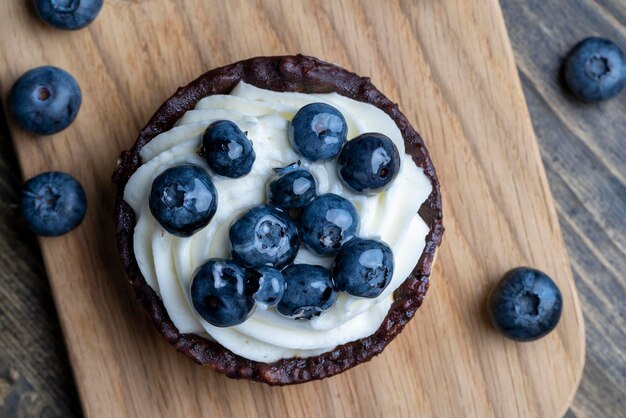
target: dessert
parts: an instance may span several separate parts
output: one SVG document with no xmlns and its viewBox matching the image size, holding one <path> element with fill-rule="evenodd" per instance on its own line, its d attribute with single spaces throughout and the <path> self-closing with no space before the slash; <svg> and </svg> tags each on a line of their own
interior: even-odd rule
<svg viewBox="0 0 626 418">
<path fill-rule="evenodd" d="M 318 59 L 300 56 L 254 58 L 210 71 L 177 92 L 154 115 L 131 150 L 123 153 L 113 178 L 118 187 L 116 210 L 118 244 L 124 269 L 138 297 L 161 332 L 180 352 L 229 376 L 262 381 L 271 384 L 292 384 L 332 376 L 378 355 L 413 316 L 427 289 L 433 258 L 443 232 L 439 182 L 422 140 L 398 109 L 366 79 Z M 147 205 L 153 182 L 164 170 L 186 164 L 196 165 L 210 173 L 217 193 L 217 209 L 205 227 L 189 236 L 169 234 Z M 233 166 L 245 168 L 217 176 L 206 152 L 213 123 L 228 121 L 238 126 L 222 141 Z M 366 291 L 346 272 L 361 258 L 360 267 L 369 271 L 380 293 Z M 313 129 L 320 146 L 309 147 L 308 130 Z M 354 151 L 347 147 L 356 137 L 366 145 Z M 239 132 L 252 142 L 254 153 L 246 152 L 245 142 Z M 279 283 L 269 289 L 262 278 Z M 339 290 L 333 274 L 342 276 Z M 249 171 L 243 162 L 254 159 Z M 346 245 L 357 238 L 360 245 Z M 319 104 L 331 106 L 339 115 Z M 305 193 L 313 187 L 317 193 Z"/>
</svg>

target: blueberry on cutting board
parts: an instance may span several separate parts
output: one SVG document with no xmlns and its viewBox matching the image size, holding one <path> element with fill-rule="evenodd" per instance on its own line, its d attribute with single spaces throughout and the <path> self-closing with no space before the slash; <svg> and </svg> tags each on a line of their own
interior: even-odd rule
<svg viewBox="0 0 626 418">
<path fill-rule="evenodd" d="M 9 108 L 18 124 L 27 131 L 41 135 L 50 135 L 61 131 L 70 125 L 74 120 L 79 110 L 82 100 L 81 90 L 77 82 L 70 74 L 63 70 L 52 66 L 44 66 L 32 69 L 21 76 L 12 87 L 9 96 Z"/>
<path fill-rule="evenodd" d="M 526 267 L 520 267 L 509 271 L 492 291 L 488 300 L 488 311 L 492 322 L 496 329 L 509 338 L 519 341 L 533 341 L 546 335 L 554 329 L 558 323 L 562 313 L 562 296 L 560 290 L 551 278 L 541 271 Z"/>
<path fill-rule="evenodd" d="M 81 29 L 89 25 L 98 15 L 103 5 L 103 0 L 35 0 L 34 3 L 36 11 L 42 20 L 50 25 L 62 30 L 76 30 Z"/>
<path fill-rule="evenodd" d="M 22 217 L 28 227 L 35 233 L 42 236 L 57 236 L 65 234 L 78 226 L 84 218 L 87 204 L 84 190 L 80 183 L 71 175 L 61 172 L 45 172 L 30 179 L 23 185 L 20 207 Z"/>
<path fill-rule="evenodd" d="M 570 52 L 566 59 L 564 66 L 564 75 L 566 83 L 574 95 L 587 102 L 595 102 L 609 99 L 619 94 L 626 84 L 626 57 L 620 48 L 610 40 L 596 37 L 590 37 L 577 44 Z"/>
</svg>

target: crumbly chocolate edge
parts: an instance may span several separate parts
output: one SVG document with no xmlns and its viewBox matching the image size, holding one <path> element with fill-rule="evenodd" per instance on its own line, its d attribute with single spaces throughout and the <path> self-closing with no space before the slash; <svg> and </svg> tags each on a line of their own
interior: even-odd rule
<svg viewBox="0 0 626 418">
<path fill-rule="evenodd" d="M 440 185 L 434 167 L 421 137 L 413 128 L 397 106 L 372 85 L 369 78 L 360 76 L 334 65 L 309 56 L 298 55 L 292 56 L 256 57 L 212 70 L 180 89 L 160 107 L 140 133 L 137 141 L 129 151 L 123 151 L 113 176 L 117 189 L 115 212 L 117 243 L 123 269 L 137 297 L 162 335 L 179 351 L 187 355 L 199 364 L 208 366 L 230 377 L 263 382 L 272 385 L 287 385 L 322 379 L 338 374 L 378 355 L 404 328 L 421 304 L 429 285 L 429 279 L 436 249 L 440 245 L 443 232 Z M 139 150 L 157 135 L 172 128 L 187 110 L 193 109 L 199 100 L 212 94 L 228 94 L 240 80 L 261 88 L 282 92 L 325 93 L 335 92 L 358 101 L 369 103 L 381 109 L 393 119 L 401 131 L 407 151 L 430 179 L 432 186 L 431 194 L 418 211 L 429 227 L 424 251 L 412 273 L 394 293 L 395 300 L 379 328 L 373 335 L 339 346 L 330 351 L 314 357 L 282 359 L 272 363 L 257 362 L 238 356 L 218 343 L 193 334 L 180 334 L 168 315 L 162 301 L 142 276 L 134 255 L 133 234 L 136 221 L 134 211 L 123 199 L 125 187 L 130 177 L 141 165 Z"/>
</svg>

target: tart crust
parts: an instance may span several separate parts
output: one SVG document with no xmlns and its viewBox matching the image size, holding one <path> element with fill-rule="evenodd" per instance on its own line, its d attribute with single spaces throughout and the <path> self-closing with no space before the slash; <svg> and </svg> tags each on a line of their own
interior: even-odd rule
<svg viewBox="0 0 626 418">
<path fill-rule="evenodd" d="M 272 385 L 289 385 L 330 377 L 369 360 L 380 353 L 399 334 L 421 305 L 429 284 L 429 278 L 436 250 L 441 242 L 443 231 L 440 185 L 433 165 L 421 136 L 414 130 L 397 106 L 372 85 L 369 78 L 360 76 L 334 65 L 309 56 L 298 55 L 252 58 L 209 71 L 186 86 L 181 88 L 160 107 L 140 133 L 137 141 L 131 149 L 122 153 L 113 177 L 117 190 L 115 214 L 118 249 L 124 271 L 137 297 L 162 335 L 179 351 L 190 357 L 199 364 L 208 366 L 230 377 L 259 381 Z M 240 80 L 260 88 L 283 92 L 324 93 L 336 92 L 347 97 L 376 106 L 389 115 L 400 129 L 406 148 L 416 165 L 422 168 L 432 183 L 432 193 L 419 209 L 419 213 L 429 227 L 424 250 L 411 274 L 394 293 L 394 302 L 379 328 L 373 335 L 340 346 L 315 357 L 282 359 L 272 363 L 257 362 L 238 356 L 218 343 L 193 334 L 181 334 L 172 322 L 160 298 L 147 283 L 141 273 L 134 255 L 133 236 L 136 221 L 134 211 L 123 199 L 124 190 L 130 177 L 141 165 L 139 150 L 155 136 L 172 128 L 185 112 L 194 108 L 199 100 L 212 94 L 229 94 Z"/>
</svg>

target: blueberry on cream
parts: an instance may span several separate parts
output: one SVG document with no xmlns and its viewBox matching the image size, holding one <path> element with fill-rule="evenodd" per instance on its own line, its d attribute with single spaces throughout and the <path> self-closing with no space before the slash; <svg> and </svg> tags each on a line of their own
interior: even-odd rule
<svg viewBox="0 0 626 418">
<path fill-rule="evenodd" d="M 312 319 L 328 309 L 334 304 L 337 298 L 337 293 L 329 270 L 317 265 L 299 264 L 295 264 L 286 268 L 283 272 L 286 283 L 286 288 L 283 296 L 277 307 L 277 311 L 282 315 L 295 319 Z"/>
<path fill-rule="evenodd" d="M 396 145 L 385 135 L 378 133 L 365 133 L 351 140 L 343 147 L 337 161 L 339 176 L 345 185 L 357 193 L 372 194 L 379 193 L 391 184 L 400 171 L 400 157 Z"/>
<path fill-rule="evenodd" d="M 300 245 L 300 239 L 296 225 L 287 214 L 269 205 L 262 205 L 250 209 L 233 224 L 228 232 L 233 259 L 250 268 L 265 266 L 281 268 L 293 261 Z"/>
<path fill-rule="evenodd" d="M 297 162 L 286 167 L 274 169 L 275 175 L 270 178 L 267 187 L 267 201 L 274 206 L 284 209 L 295 209 L 304 207 L 312 200 L 316 197 L 317 189 L 317 183 L 310 171 L 299 162 Z"/>
<path fill-rule="evenodd" d="M 389 284 L 393 275 L 393 254 L 391 248 L 386 244 L 380 241 L 368 239 L 355 238 L 342 247 L 334 260 L 333 269 L 333 277 L 338 289 L 354 296 L 372 298 L 379 296 Z"/>
<path fill-rule="evenodd" d="M 192 164 L 184 164 L 169 168 L 159 175 L 153 182 L 149 198 L 149 206 L 153 215 L 164 229 L 174 235 L 187 238 L 206 226 L 215 214 L 217 207 L 217 193 L 214 185 L 206 171 L 200 167 Z"/>
<path fill-rule="evenodd" d="M 334 107 L 328 104 L 322 103 L 311 103 L 302 107 L 296 114 L 291 122 L 289 133 L 290 139 L 295 150 L 306 159 L 312 162 L 331 159 L 337 156 L 346 141 L 347 131 L 347 125 L 344 116 Z"/>
<path fill-rule="evenodd" d="M 299 219 L 299 225 L 303 242 L 316 254 L 325 256 L 337 253 L 343 244 L 347 242 L 357 234 L 359 221 L 356 209 L 350 201 L 336 194 L 328 193 L 317 197 L 303 209 Z"/>
<path fill-rule="evenodd" d="M 246 269 L 235 262 L 221 259 L 210 259 L 199 268 L 193 278 L 190 291 L 193 305 L 198 314 L 207 322 L 218 327 L 230 327 L 244 322 L 252 313 L 255 306 L 254 299 L 245 293 Z"/>
<path fill-rule="evenodd" d="M 284 293 L 285 285 L 285 279 L 280 271 L 271 267 L 261 267 L 248 270 L 246 284 L 247 289 L 259 307 L 266 309 L 275 306 L 281 299 Z"/>
<path fill-rule="evenodd" d="M 210 124 L 203 134 L 199 154 L 204 157 L 208 164 L 216 174 L 227 177 L 234 178 L 238 178 L 247 175 L 251 170 L 256 158 L 252 143 L 247 137 L 245 133 L 240 130 L 238 126 L 231 121 L 225 120 L 220 120 Z"/>
</svg>

